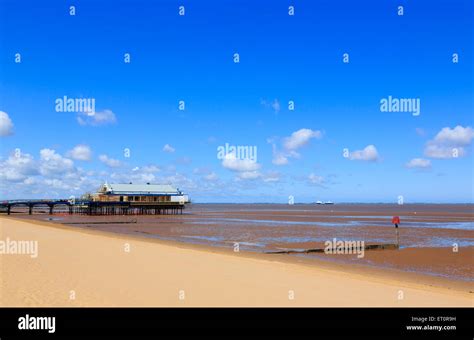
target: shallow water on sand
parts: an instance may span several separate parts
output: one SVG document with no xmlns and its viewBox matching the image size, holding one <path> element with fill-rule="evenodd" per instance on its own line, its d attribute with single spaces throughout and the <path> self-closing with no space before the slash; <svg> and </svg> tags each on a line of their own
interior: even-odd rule
<svg viewBox="0 0 474 340">
<path fill-rule="evenodd" d="M 259 204 L 254 205 L 238 204 L 194 204 L 187 207 L 183 215 L 96 216 L 70 215 L 65 214 L 52 216 L 40 214 L 30 216 L 22 214 L 23 218 L 47 220 L 54 223 L 70 224 L 75 227 L 138 235 L 145 237 L 228 248 L 233 249 L 237 243 L 240 250 L 260 252 L 288 249 L 300 250 L 311 248 L 324 248 L 325 242 L 333 240 L 363 241 L 367 244 L 396 243 L 395 227 L 391 224 L 391 216 L 400 216 L 400 246 L 402 250 L 414 248 L 420 249 L 451 248 L 460 247 L 459 256 L 453 258 L 455 270 L 448 268 L 443 269 L 440 264 L 430 264 L 430 258 L 420 265 L 424 270 L 434 274 L 470 280 L 474 280 L 472 266 L 464 268 L 469 261 L 462 249 L 474 247 L 474 205 L 445 205 L 415 204 L 411 205 L 365 204 L 354 204 L 322 206 L 318 205 L 299 205 Z M 387 251 L 366 251 L 366 257 L 354 260 L 355 256 L 323 257 L 331 260 L 348 261 L 371 265 L 390 267 L 397 261 L 386 257 Z M 415 270 L 409 256 L 404 263 L 399 263 L 398 268 L 409 271 Z"/>
</svg>

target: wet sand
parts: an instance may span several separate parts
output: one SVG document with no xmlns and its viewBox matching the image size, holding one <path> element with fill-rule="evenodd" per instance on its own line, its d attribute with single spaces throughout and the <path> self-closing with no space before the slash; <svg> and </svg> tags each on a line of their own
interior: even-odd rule
<svg viewBox="0 0 474 340">
<path fill-rule="evenodd" d="M 81 229 L 91 229 L 123 234 L 183 242 L 189 244 L 197 244 L 233 250 L 237 243 L 240 250 L 261 253 L 269 251 L 295 249 L 324 248 L 326 240 L 360 240 L 367 244 L 396 243 L 395 229 L 391 223 L 391 216 L 400 216 L 400 250 L 366 251 L 363 258 L 347 255 L 308 254 L 303 256 L 311 260 L 318 259 L 325 261 L 411 272 L 469 282 L 474 282 L 474 270 L 472 264 L 474 260 L 474 216 L 473 205 L 445 205 L 423 204 L 390 205 L 386 204 L 307 205 L 294 205 L 258 204 L 254 205 L 236 204 L 193 204 L 187 208 L 184 215 L 167 216 L 108 216 L 54 215 L 51 222 L 65 224 Z M 35 220 L 48 220 L 51 216 L 43 214 L 31 215 L 17 214 L 16 217 Z"/>
<path fill-rule="evenodd" d="M 277 255 L 270 256 L 253 252 L 234 252 L 228 249 L 160 240 L 74 227 L 43 221 L 27 221 L 23 219 L 0 217 L 0 239 L 25 240 L 36 240 L 39 245 L 38 258 L 32 258 L 26 255 L 0 255 L 0 305 L 5 306 L 401 306 L 473 306 L 473 294 L 466 285 L 458 287 L 454 281 L 432 278 L 428 281 L 420 280 L 414 273 L 380 272 L 372 268 L 363 268 L 313 259 Z"/>
</svg>

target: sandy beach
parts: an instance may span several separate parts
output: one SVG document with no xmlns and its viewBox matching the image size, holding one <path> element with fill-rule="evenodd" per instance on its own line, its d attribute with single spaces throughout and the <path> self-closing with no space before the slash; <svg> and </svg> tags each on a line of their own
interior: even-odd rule
<svg viewBox="0 0 474 340">
<path fill-rule="evenodd" d="M 307 263 L 305 259 L 288 261 L 287 257 L 248 253 L 166 241 L 145 239 L 134 236 L 114 234 L 96 230 L 87 230 L 45 222 L 22 220 L 9 217 L 0 217 L 0 240 L 29 240 L 38 242 L 38 256 L 7 254 L 0 255 L 0 306 L 7 306 L 349 306 L 473 306 L 474 298 L 472 283 L 461 285 L 435 284 L 405 275 L 383 275 L 374 270 L 346 270 L 339 265 Z"/>
<path fill-rule="evenodd" d="M 435 278 L 446 278 L 449 282 L 464 281 L 474 283 L 474 214 L 472 205 L 411 204 L 403 205 L 375 204 L 340 204 L 329 206 L 314 205 L 250 204 L 192 204 L 186 208 L 184 215 L 128 215 L 102 216 L 69 214 L 60 212 L 52 216 L 40 210 L 31 215 L 17 207 L 15 217 L 35 222 L 49 222 L 84 230 L 98 230 L 106 232 L 197 245 L 232 250 L 237 243 L 241 251 L 259 254 L 278 251 L 324 248 L 326 240 L 358 240 L 370 244 L 390 244 L 396 241 L 394 228 L 390 218 L 395 215 L 401 217 L 399 250 L 367 251 L 363 257 L 347 255 L 331 255 L 316 253 L 289 256 L 285 261 L 296 261 L 295 257 L 310 259 L 309 264 L 319 260 L 348 264 L 346 271 L 361 266 L 386 269 L 390 272 L 397 271 L 429 275 Z"/>
</svg>

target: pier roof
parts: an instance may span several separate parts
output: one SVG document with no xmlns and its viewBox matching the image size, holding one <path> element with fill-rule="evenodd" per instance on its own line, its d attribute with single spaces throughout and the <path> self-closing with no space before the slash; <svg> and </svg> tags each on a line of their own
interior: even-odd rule
<svg viewBox="0 0 474 340">
<path fill-rule="evenodd" d="M 114 184 L 106 183 L 102 186 L 101 190 L 107 193 L 114 194 L 134 194 L 138 195 L 143 194 L 166 194 L 171 195 L 175 194 L 180 194 L 179 190 L 168 184 Z"/>
</svg>

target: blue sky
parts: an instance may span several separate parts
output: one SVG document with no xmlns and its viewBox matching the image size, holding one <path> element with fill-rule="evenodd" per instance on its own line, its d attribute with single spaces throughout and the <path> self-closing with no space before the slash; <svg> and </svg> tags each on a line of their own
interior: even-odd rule
<svg viewBox="0 0 474 340">
<path fill-rule="evenodd" d="M 170 183 L 189 193 L 195 202 L 286 202 L 291 194 L 297 203 L 330 200 L 337 202 L 396 202 L 401 194 L 405 202 L 473 202 L 473 45 L 473 1 L 260 1 L 75 1 L 75 15 L 70 15 L 71 1 L 20 1 L 0 0 L 0 171 L 1 198 L 68 196 L 94 190 L 102 181 Z M 95 98 L 95 115 L 55 111 L 56 98 Z M 380 101 L 389 97 L 420 100 L 420 115 L 409 112 L 381 112 Z M 257 147 L 257 160 L 253 163 L 234 155 L 224 160 L 217 158 L 217 148 L 226 144 Z M 295 15 L 288 15 L 288 6 L 294 5 Z M 130 63 L 124 63 L 124 53 L 130 53 Z M 185 111 L 179 110 L 179 100 L 185 101 Z M 349 54 L 349 63 L 343 61 L 344 52 Z M 458 53 L 458 63 L 453 63 L 453 53 Z M 234 54 L 238 53 L 241 61 L 234 63 Z M 130 149 L 130 157 L 124 157 L 124 149 Z M 289 101 L 294 101 L 294 111 L 288 108 Z M 184 4 L 185 16 L 177 13 Z M 404 12 L 398 15 L 400 4 Z"/>
</svg>

